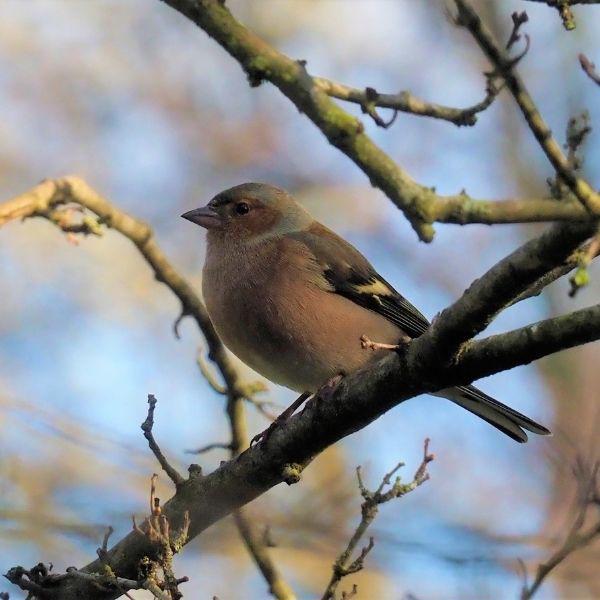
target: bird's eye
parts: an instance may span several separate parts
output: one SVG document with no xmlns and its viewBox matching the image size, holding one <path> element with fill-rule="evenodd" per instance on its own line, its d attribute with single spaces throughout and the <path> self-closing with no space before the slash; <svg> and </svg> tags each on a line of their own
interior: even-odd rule
<svg viewBox="0 0 600 600">
<path fill-rule="evenodd" d="M 235 209 L 236 213 L 239 215 L 243 215 L 247 214 L 250 210 L 250 208 L 248 204 L 244 202 L 240 202 L 236 204 Z"/>
</svg>

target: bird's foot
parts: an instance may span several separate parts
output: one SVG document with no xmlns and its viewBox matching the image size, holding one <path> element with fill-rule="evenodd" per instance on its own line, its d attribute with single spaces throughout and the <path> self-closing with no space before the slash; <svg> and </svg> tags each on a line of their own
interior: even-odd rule
<svg viewBox="0 0 600 600">
<path fill-rule="evenodd" d="M 332 397 L 335 390 L 344 377 L 344 373 L 339 373 L 332 377 L 322 386 L 319 389 L 306 403 L 301 414 L 302 414 L 311 406 L 323 401 L 328 401 Z"/>
<path fill-rule="evenodd" d="M 403 336 L 398 344 L 392 344 L 375 342 L 369 339 L 366 335 L 361 335 L 360 341 L 362 349 L 369 349 L 373 351 L 379 350 L 383 350 L 396 351 L 400 349 L 410 342 L 411 338 L 408 336 Z"/>
<path fill-rule="evenodd" d="M 260 433 L 254 436 L 250 442 L 250 447 L 262 441 L 266 441 L 278 427 L 285 423 L 304 402 L 311 396 L 311 392 L 303 392 L 295 401 L 278 416 L 276 418 L 269 426 L 269 427 Z"/>
</svg>

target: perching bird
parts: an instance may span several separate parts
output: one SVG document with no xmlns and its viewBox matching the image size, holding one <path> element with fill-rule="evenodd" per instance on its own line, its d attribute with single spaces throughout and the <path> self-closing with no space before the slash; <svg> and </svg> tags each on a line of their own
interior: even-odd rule
<svg viewBox="0 0 600 600">
<path fill-rule="evenodd" d="M 186 212 L 182 217 L 207 229 L 208 248 L 203 273 L 202 289 L 210 317 L 222 341 L 241 360 L 269 380 L 300 392 L 315 392 L 337 375 L 350 373 L 382 356 L 382 350 L 372 352 L 361 347 L 361 335 L 381 343 L 396 344 L 402 339 L 419 337 L 431 325 L 420 312 L 379 275 L 363 255 L 350 244 L 317 221 L 284 190 L 263 183 L 246 183 L 221 192 L 204 207 Z M 459 386 L 438 393 L 483 419 L 516 441 L 526 442 L 526 430 L 538 434 L 550 434 L 546 428 L 471 386 Z"/>
</svg>

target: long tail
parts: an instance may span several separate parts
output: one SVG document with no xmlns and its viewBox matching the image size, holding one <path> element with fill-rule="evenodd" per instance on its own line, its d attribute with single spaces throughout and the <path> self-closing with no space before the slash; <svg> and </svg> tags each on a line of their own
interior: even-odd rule
<svg viewBox="0 0 600 600">
<path fill-rule="evenodd" d="M 443 390 L 437 394 L 452 401 L 462 407 L 481 418 L 511 438 L 521 443 L 527 442 L 528 436 L 524 430 L 537 434 L 544 435 L 552 434 L 549 430 L 529 418 L 494 399 L 473 386 L 469 385 Z"/>
</svg>

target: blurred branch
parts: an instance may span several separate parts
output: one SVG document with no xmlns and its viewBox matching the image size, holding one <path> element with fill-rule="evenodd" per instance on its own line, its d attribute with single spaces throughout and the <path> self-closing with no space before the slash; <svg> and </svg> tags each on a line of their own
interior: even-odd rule
<svg viewBox="0 0 600 600">
<path fill-rule="evenodd" d="M 296 61 L 279 52 L 236 20 L 220 0 L 162 0 L 167 4 L 190 19 L 212 37 L 238 61 L 248 76 L 251 85 L 256 86 L 266 79 L 278 87 L 324 134 L 332 145 L 338 148 L 357 164 L 369 178 L 372 184 L 383 191 L 405 215 L 421 239 L 429 241 L 433 238 L 433 229 L 424 212 L 423 205 L 435 195 L 429 188 L 419 185 L 365 134 L 363 123 L 334 102 L 325 91 L 318 86 L 307 72 L 304 61 Z"/>
<path fill-rule="evenodd" d="M 419 116 L 429 117 L 448 121 L 458 126 L 473 126 L 477 121 L 477 114 L 488 108 L 497 96 L 499 90 L 494 88 L 487 89 L 485 98 L 480 102 L 470 107 L 460 109 L 423 101 L 407 91 L 403 91 L 396 94 L 381 94 L 371 87 L 362 89 L 354 88 L 322 77 L 314 77 L 313 80 L 316 86 L 330 96 L 342 100 L 360 105 L 364 112 L 370 115 L 374 107 L 386 108 Z"/>
<path fill-rule="evenodd" d="M 206 338 L 210 359 L 215 362 L 226 384 L 235 394 L 245 398 L 249 395 L 250 387 L 242 381 L 241 376 L 217 335 L 202 301 L 191 286 L 172 265 L 155 241 L 151 228 L 145 223 L 120 210 L 90 187 L 84 180 L 74 176 L 69 176 L 52 180 L 45 180 L 27 192 L 0 205 L 0 227 L 12 220 L 33 217 L 44 217 L 62 228 L 62 221 L 52 218 L 63 205 L 71 203 L 78 204 L 96 215 L 101 225 L 116 230 L 132 242 L 152 269 L 157 280 L 168 286 L 181 302 L 183 315 L 192 316 Z"/>
<path fill-rule="evenodd" d="M 231 443 L 211 443 L 195 449 L 186 450 L 186 453 L 193 454 L 201 454 L 217 449 L 231 450 Z"/>
<path fill-rule="evenodd" d="M 600 514 L 596 515 L 595 523 L 584 529 L 589 510 L 592 506 L 600 510 L 600 490 L 599 473 L 600 463 L 596 462 L 591 467 L 579 460 L 574 470 L 574 474 L 576 478 L 578 487 L 578 508 L 576 517 L 570 529 L 561 546 L 543 563 L 538 566 L 535 577 L 531 585 L 528 584 L 526 569 L 523 564 L 525 581 L 521 593 L 521 600 L 529 600 L 538 590 L 546 578 L 551 572 L 574 552 L 587 546 L 600 537 Z"/>
<path fill-rule="evenodd" d="M 182 302 L 182 315 L 193 315 L 209 345 L 209 357 L 217 364 L 226 386 L 221 386 L 210 372 L 203 358 L 199 358 L 198 365 L 209 383 L 217 392 L 228 395 L 227 409 L 232 431 L 232 441 L 229 445 L 234 457 L 246 447 L 248 437 L 243 402 L 249 399 L 265 416 L 270 416 L 266 408 L 269 403 L 254 399 L 255 394 L 266 389 L 262 382 L 243 383 L 212 326 L 204 305 L 191 287 L 168 261 L 154 241 L 151 229 L 144 223 L 124 213 L 99 195 L 82 180 L 76 177 L 67 177 L 57 180 L 46 180 L 25 194 L 0 205 L 0 226 L 13 219 L 41 216 L 50 220 L 64 230 L 72 231 L 72 226 L 63 219 L 53 218 L 64 204 L 74 202 L 94 212 L 99 218 L 101 223 L 115 229 L 130 239 L 153 269 L 157 280 L 165 283 Z M 266 548 L 259 548 L 260 536 L 246 533 L 252 531 L 252 524 L 248 523 L 240 531 L 248 547 L 264 574 L 269 576 L 268 582 L 278 600 L 291 600 L 295 597 L 270 561 Z M 148 398 L 149 405 L 147 417 L 141 427 L 152 451 L 167 474 L 178 489 L 185 480 L 169 463 L 162 453 L 152 434 L 153 416 L 156 399 L 150 394 Z M 238 522 L 243 521 L 241 513 Z"/>
<path fill-rule="evenodd" d="M 572 168 L 544 120 L 521 78 L 515 71 L 515 59 L 508 57 L 502 49 L 496 44 L 491 33 L 484 24 L 468 0 L 454 0 L 458 11 L 456 22 L 468 30 L 492 64 L 494 68 L 493 74 L 502 77 L 524 116 L 528 125 L 548 159 L 561 179 L 589 212 L 595 215 L 600 215 L 600 196 L 584 179 L 580 178 Z"/>
<path fill-rule="evenodd" d="M 412 481 L 408 483 L 402 483 L 400 477 L 396 477 L 395 482 L 391 485 L 391 478 L 405 463 L 400 463 L 391 471 L 385 475 L 381 483 L 375 492 L 368 490 L 363 483 L 361 473 L 361 466 L 357 467 L 357 476 L 359 488 L 363 501 L 361 505 L 361 519 L 346 548 L 334 563 L 332 576 L 321 600 L 334 600 L 336 591 L 343 577 L 358 572 L 364 568 L 364 560 L 374 546 L 374 537 L 370 538 L 368 545 L 364 547 L 357 558 L 351 561 L 351 556 L 366 531 L 378 514 L 379 505 L 408 494 L 430 478 L 427 469 L 428 464 L 434 460 L 434 455 L 428 452 L 429 438 L 424 441 L 424 452 L 422 462 L 416 471 Z M 390 486 L 389 490 L 385 490 L 386 486 Z M 355 585 L 353 591 L 357 590 Z"/>
<path fill-rule="evenodd" d="M 296 61 L 281 53 L 238 22 L 220 0 L 162 0 L 200 27 L 238 61 L 248 76 L 251 85 L 258 85 L 264 80 L 270 81 L 304 113 L 323 133 L 331 144 L 348 156 L 369 178 L 372 184 L 382 190 L 404 214 L 422 241 L 432 241 L 434 233 L 433 222 L 459 223 L 507 223 L 563 220 L 576 221 L 588 220 L 593 217 L 577 202 L 538 198 L 495 201 L 470 198 L 465 192 L 451 196 L 438 196 L 434 189 L 418 184 L 365 134 L 363 124 L 330 99 L 330 95 L 357 102 L 363 106 L 379 106 L 382 96 L 377 93 L 377 101 L 364 103 L 370 94 L 321 78 L 312 78 L 306 69 L 305 61 Z M 545 150 L 551 148 L 553 164 L 561 177 L 567 177 L 566 183 L 576 191 L 576 195 L 595 207 L 596 194 L 584 181 L 574 176 L 560 158 L 562 152 L 551 137 L 543 143 Z M 488 94 L 480 106 L 490 103 L 500 87 L 490 84 L 491 79 L 500 78 L 514 85 L 514 77 L 509 71 L 519 58 L 506 58 L 500 53 L 502 70 L 488 75 Z M 534 106 L 533 113 L 528 110 L 529 119 L 533 119 L 537 134 L 550 134 Z M 531 100 L 523 88 L 519 88 L 519 100 L 525 107 Z"/>
<path fill-rule="evenodd" d="M 284 579 L 272 560 L 269 550 L 254 524 L 241 508 L 233 513 L 236 525 L 248 549 L 261 573 L 269 585 L 269 593 L 279 600 L 295 600 L 296 596 L 292 590 Z"/>
<path fill-rule="evenodd" d="M 269 585 L 269 592 L 278 600 L 295 600 L 296 596 L 273 561 L 270 552 L 259 533 L 255 522 L 250 519 L 241 506 L 233 514 L 234 520 L 241 537 L 258 568 Z M 244 404 L 242 398 L 228 393 L 226 409 L 231 433 L 231 440 L 229 444 L 231 460 L 233 460 L 249 447 L 249 438 Z"/>
</svg>

